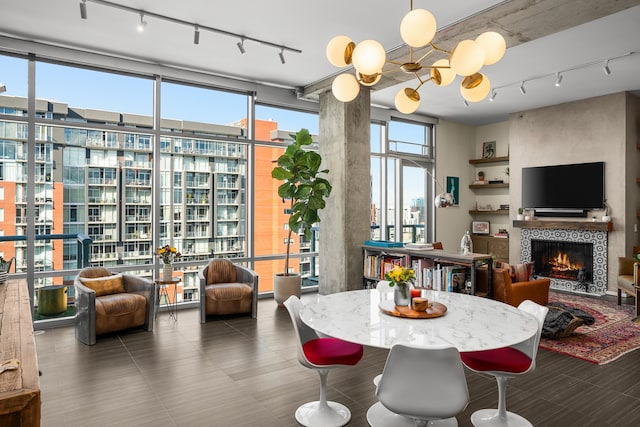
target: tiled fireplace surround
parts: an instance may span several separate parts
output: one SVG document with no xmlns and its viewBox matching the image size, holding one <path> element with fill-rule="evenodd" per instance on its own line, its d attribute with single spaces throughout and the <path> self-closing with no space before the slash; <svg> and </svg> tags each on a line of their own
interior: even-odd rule
<svg viewBox="0 0 640 427">
<path fill-rule="evenodd" d="M 521 227 L 521 239 L 520 256 L 521 262 L 528 262 L 532 260 L 531 240 L 593 243 L 593 268 L 592 279 L 586 288 L 575 281 L 551 278 L 551 288 L 590 295 L 604 295 L 607 291 L 608 237 L 609 224 L 600 222 L 544 221 L 532 221 L 514 221 L 514 226 Z"/>
</svg>

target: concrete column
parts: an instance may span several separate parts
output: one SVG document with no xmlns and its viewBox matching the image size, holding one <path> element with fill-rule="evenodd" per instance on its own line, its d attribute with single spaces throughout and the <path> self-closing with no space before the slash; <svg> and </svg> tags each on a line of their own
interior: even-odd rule
<svg viewBox="0 0 640 427">
<path fill-rule="evenodd" d="M 333 187 L 331 196 L 327 200 L 327 207 L 320 211 L 320 264 L 319 291 L 322 295 L 343 291 L 360 289 L 362 285 L 363 263 L 362 245 L 370 235 L 370 89 L 362 87 L 357 99 L 345 104 L 335 99 L 330 91 L 320 95 L 319 133 L 321 137 L 320 150 L 323 160 L 322 167 L 330 170 L 328 178 Z"/>
</svg>

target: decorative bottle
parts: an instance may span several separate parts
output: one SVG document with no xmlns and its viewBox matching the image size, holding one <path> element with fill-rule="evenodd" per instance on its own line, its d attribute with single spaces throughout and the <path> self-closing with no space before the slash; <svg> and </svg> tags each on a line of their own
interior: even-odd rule
<svg viewBox="0 0 640 427">
<path fill-rule="evenodd" d="M 463 236 L 460 243 L 460 250 L 463 255 L 465 255 L 469 254 L 473 252 L 473 244 L 468 229 Z"/>
</svg>

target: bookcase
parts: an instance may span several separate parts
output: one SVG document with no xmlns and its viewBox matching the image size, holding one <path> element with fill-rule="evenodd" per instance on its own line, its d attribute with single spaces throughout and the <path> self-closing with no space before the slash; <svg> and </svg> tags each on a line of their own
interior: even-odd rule
<svg viewBox="0 0 640 427">
<path fill-rule="evenodd" d="M 434 288 L 445 291 L 458 291 L 480 296 L 490 296 L 492 291 L 492 273 L 493 258 L 491 254 L 473 253 L 465 255 L 459 253 L 440 250 L 411 249 L 403 247 L 385 247 L 363 245 L 364 260 L 363 275 L 363 288 L 374 288 L 379 280 L 383 280 L 386 269 L 392 268 L 397 264 L 407 267 L 413 267 L 416 271 L 416 285 Z M 477 286 L 476 275 L 477 267 L 486 266 L 489 270 L 486 286 Z M 467 288 L 466 282 L 470 282 L 470 286 Z"/>
</svg>

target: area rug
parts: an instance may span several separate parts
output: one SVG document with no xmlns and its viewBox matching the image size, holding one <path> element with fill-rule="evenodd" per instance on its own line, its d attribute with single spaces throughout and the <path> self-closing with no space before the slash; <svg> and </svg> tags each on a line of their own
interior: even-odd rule
<svg viewBox="0 0 640 427">
<path fill-rule="evenodd" d="M 640 325 L 633 322 L 634 314 L 634 307 L 628 304 L 618 305 L 614 302 L 555 292 L 550 292 L 549 300 L 559 302 L 563 304 L 581 309 L 594 317 L 595 321 L 592 326 L 583 325 L 577 328 L 571 336 L 557 339 L 551 339 L 541 338 L 540 348 L 560 353 L 601 365 L 614 361 L 625 354 L 640 348 Z"/>
</svg>

